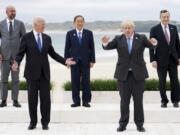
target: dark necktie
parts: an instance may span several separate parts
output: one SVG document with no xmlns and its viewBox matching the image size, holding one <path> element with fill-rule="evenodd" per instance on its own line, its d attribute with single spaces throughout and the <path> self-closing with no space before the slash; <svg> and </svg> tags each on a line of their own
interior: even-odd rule
<svg viewBox="0 0 180 135">
<path fill-rule="evenodd" d="M 9 24 L 9 34 L 12 35 L 13 30 L 12 21 L 10 21 Z"/>
<path fill-rule="evenodd" d="M 167 26 L 164 26 L 164 33 L 166 40 L 169 46 L 170 41 L 167 30 Z"/>
<path fill-rule="evenodd" d="M 37 37 L 37 43 L 39 51 L 41 52 L 42 46 L 40 36 L 39 32 L 37 35 L 38 39 Z"/>
<path fill-rule="evenodd" d="M 81 32 L 78 32 L 78 34 L 79 44 L 83 43 L 82 42 Z"/>
</svg>

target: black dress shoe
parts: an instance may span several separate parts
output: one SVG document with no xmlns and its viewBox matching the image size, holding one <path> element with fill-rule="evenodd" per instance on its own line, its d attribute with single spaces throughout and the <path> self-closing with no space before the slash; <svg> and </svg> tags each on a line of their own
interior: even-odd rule
<svg viewBox="0 0 180 135">
<path fill-rule="evenodd" d="M 179 106 L 178 102 L 174 102 L 173 105 L 175 108 L 178 108 Z"/>
<path fill-rule="evenodd" d="M 91 105 L 89 103 L 85 102 L 83 104 L 84 107 L 91 107 Z"/>
<path fill-rule="evenodd" d="M 121 132 L 126 130 L 126 127 L 120 126 L 117 128 L 117 132 Z"/>
<path fill-rule="evenodd" d="M 167 103 L 161 103 L 161 107 L 163 108 L 167 108 Z"/>
<path fill-rule="evenodd" d="M 31 124 L 28 126 L 28 130 L 32 130 L 36 128 L 36 125 Z"/>
<path fill-rule="evenodd" d="M 7 105 L 6 100 L 3 100 L 0 105 L 0 107 L 6 107 Z"/>
<path fill-rule="evenodd" d="M 14 100 L 13 102 L 13 106 L 16 107 L 21 107 L 20 103 L 18 101 Z"/>
<path fill-rule="evenodd" d="M 42 128 L 44 130 L 48 130 L 49 129 L 48 125 L 43 125 Z"/>
<path fill-rule="evenodd" d="M 75 103 L 71 104 L 71 107 L 79 107 L 80 105 L 80 103 Z"/>
<path fill-rule="evenodd" d="M 145 129 L 142 125 L 141 127 L 137 127 L 137 130 L 140 132 L 145 132 Z"/>
</svg>

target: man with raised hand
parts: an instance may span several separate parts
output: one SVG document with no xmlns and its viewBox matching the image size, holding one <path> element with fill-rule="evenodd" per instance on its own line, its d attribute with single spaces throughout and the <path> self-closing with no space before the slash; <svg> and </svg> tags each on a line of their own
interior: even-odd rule
<svg viewBox="0 0 180 135">
<path fill-rule="evenodd" d="M 117 79 L 118 85 L 118 89 L 120 93 L 121 101 L 120 105 L 121 117 L 119 121 L 119 126 L 117 129 L 118 132 L 122 132 L 122 131 L 126 130 L 126 127 L 129 121 L 129 113 L 130 115 L 129 107 L 131 95 L 133 97 L 134 105 L 134 120 L 136 125 L 139 132 L 145 132 L 145 128 L 143 127 L 144 121 L 143 97 L 143 93 L 145 89 L 145 79 L 148 78 L 148 73 L 146 68 L 146 64 L 144 60 L 144 51 L 146 47 L 154 49 L 157 44 L 157 40 L 152 38 L 151 40 L 148 40 L 145 35 L 142 35 L 135 32 L 135 26 L 133 22 L 129 20 L 122 22 L 121 27 L 123 34 L 116 36 L 111 42 L 109 37 L 105 36 L 102 38 L 103 48 L 103 49 L 108 50 L 116 49 L 118 54 L 118 60 L 114 77 Z"/>
</svg>

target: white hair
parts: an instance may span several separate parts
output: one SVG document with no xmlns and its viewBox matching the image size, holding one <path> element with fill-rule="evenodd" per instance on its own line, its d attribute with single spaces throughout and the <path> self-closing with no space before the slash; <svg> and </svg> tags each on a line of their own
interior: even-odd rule
<svg viewBox="0 0 180 135">
<path fill-rule="evenodd" d="M 125 26 L 129 26 L 133 28 L 134 29 L 135 29 L 135 25 L 133 21 L 130 20 L 126 20 L 121 23 L 121 28 L 122 30 Z"/>
<path fill-rule="evenodd" d="M 45 19 L 41 17 L 38 17 L 34 18 L 33 22 L 33 26 L 34 26 L 40 22 L 44 22 L 45 24 Z"/>
</svg>

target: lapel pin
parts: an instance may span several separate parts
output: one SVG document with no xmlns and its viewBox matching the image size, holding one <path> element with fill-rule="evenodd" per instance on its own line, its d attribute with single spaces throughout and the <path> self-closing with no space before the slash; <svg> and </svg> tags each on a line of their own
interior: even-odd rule
<svg viewBox="0 0 180 135">
<path fill-rule="evenodd" d="M 137 39 L 138 39 L 138 37 L 134 38 Z"/>
<path fill-rule="evenodd" d="M 76 36 L 75 32 L 73 35 L 74 36 Z"/>
</svg>

